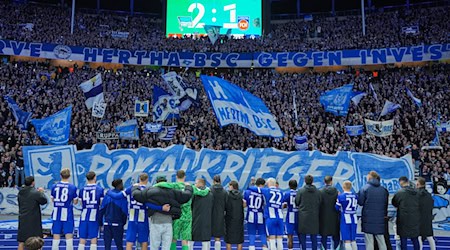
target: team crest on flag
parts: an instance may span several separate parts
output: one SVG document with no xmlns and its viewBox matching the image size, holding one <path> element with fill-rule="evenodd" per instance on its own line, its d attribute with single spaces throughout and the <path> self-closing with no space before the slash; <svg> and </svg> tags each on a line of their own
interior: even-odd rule
<svg viewBox="0 0 450 250">
<path fill-rule="evenodd" d="M 69 140 L 72 106 L 70 106 L 46 118 L 40 119 L 35 119 L 31 120 L 31 122 L 35 128 L 36 132 L 43 141 L 49 144 L 54 145 L 60 145 L 67 144 Z"/>
<path fill-rule="evenodd" d="M 149 101 L 142 101 L 136 100 L 135 103 L 135 116 L 138 117 L 147 117 L 149 112 Z"/>
<path fill-rule="evenodd" d="M 394 124 L 394 120 L 382 121 L 375 121 L 367 119 L 365 119 L 366 130 L 368 134 L 371 134 L 378 137 L 383 137 L 391 135 L 393 132 Z"/>
<path fill-rule="evenodd" d="M 107 105 L 106 104 L 105 102 L 95 102 L 93 103 L 92 112 L 92 116 L 95 117 L 99 118 L 103 118 L 105 114 Z"/>
<path fill-rule="evenodd" d="M 176 133 L 177 126 L 175 125 L 171 125 L 173 126 L 163 126 L 162 130 L 159 135 L 158 138 L 161 140 L 172 140 Z"/>
</svg>

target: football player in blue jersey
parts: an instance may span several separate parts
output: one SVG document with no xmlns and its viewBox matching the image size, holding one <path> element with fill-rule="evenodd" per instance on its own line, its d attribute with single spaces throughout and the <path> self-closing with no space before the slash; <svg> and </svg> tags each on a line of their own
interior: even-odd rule
<svg viewBox="0 0 450 250">
<path fill-rule="evenodd" d="M 344 246 L 346 250 L 352 249 L 353 250 L 357 250 L 356 238 L 357 222 L 357 217 L 356 213 L 358 202 L 357 195 L 351 191 L 352 189 L 352 183 L 348 180 L 343 183 L 343 188 L 344 192 L 339 195 L 336 202 L 336 210 L 340 211 L 341 216 L 340 223 L 341 240 L 344 241 Z"/>
<path fill-rule="evenodd" d="M 74 185 L 69 183 L 69 179 L 71 175 L 70 170 L 67 168 L 61 170 L 60 174 L 61 178 L 61 181 L 53 185 L 51 191 L 51 198 L 54 206 L 52 214 L 52 218 L 53 222 L 52 229 L 53 238 L 52 245 L 52 250 L 58 250 L 60 241 L 60 235 L 64 233 L 66 240 L 66 250 L 73 250 L 73 238 L 74 224 L 73 205 L 76 205 L 78 201 L 77 198 L 77 189 Z"/>
<path fill-rule="evenodd" d="M 249 237 L 249 250 L 255 250 L 255 240 L 257 232 L 260 236 L 263 250 L 267 250 L 267 245 L 266 232 L 263 212 L 264 198 L 262 194 L 258 192 L 255 192 L 247 189 L 244 193 L 245 206 L 247 207 L 246 219 L 247 223 L 247 230 Z M 256 187 L 263 188 L 265 184 L 265 180 L 262 178 L 258 178 L 255 183 Z"/>
<path fill-rule="evenodd" d="M 99 215 L 99 208 L 102 200 L 104 196 L 104 189 L 97 185 L 96 184 L 96 175 L 94 171 L 89 171 L 86 175 L 87 182 L 88 184 L 80 190 L 78 196 L 82 203 L 82 210 L 80 219 L 79 230 L 79 235 L 80 239 L 78 247 L 78 250 L 85 250 L 86 239 L 90 239 L 90 250 L 97 250 L 97 240 L 99 233 L 99 225 L 98 221 Z"/>
<path fill-rule="evenodd" d="M 263 194 L 265 202 L 264 209 L 264 215 L 266 226 L 267 235 L 269 236 L 269 250 L 283 250 L 283 242 L 284 228 L 282 206 L 283 193 L 276 186 L 276 180 L 273 178 L 269 178 L 267 181 L 268 188 L 248 187 L 249 190 Z"/>
<path fill-rule="evenodd" d="M 283 201 L 284 207 L 287 207 L 287 212 L 286 216 L 285 225 L 286 232 L 288 239 L 288 249 L 291 250 L 293 249 L 293 237 L 294 233 L 297 233 L 298 223 L 298 209 L 295 203 L 295 199 L 297 191 L 298 184 L 296 180 L 290 180 L 289 182 L 289 186 L 290 190 L 285 192 L 284 194 Z"/>
</svg>

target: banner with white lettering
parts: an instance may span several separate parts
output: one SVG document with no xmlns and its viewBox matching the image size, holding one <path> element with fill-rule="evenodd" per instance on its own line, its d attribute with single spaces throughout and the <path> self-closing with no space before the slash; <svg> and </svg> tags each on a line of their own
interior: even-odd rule
<svg viewBox="0 0 450 250">
<path fill-rule="evenodd" d="M 217 119 L 221 127 L 231 124 L 237 124 L 248 129 L 258 135 L 262 136 L 279 137 L 283 137 L 283 133 L 274 117 L 261 99 L 234 84 L 217 77 L 202 75 L 201 78 L 206 93 L 209 98 Z"/>
<path fill-rule="evenodd" d="M 129 50 L 72 46 L 42 43 L 31 43 L 0 39 L 0 55 L 10 55 L 52 59 L 64 59 L 77 61 L 111 63 L 138 65 L 185 67 L 206 67 L 239 68 L 262 67 L 272 68 L 279 67 L 304 67 L 365 65 L 433 61 L 450 59 L 450 43 L 418 46 L 352 50 L 330 51 L 310 51 L 267 53 L 269 52 L 245 53 L 209 53 L 171 52 L 140 50 L 133 51 Z"/>
<path fill-rule="evenodd" d="M 414 177 L 412 159 L 410 155 L 400 158 L 391 158 L 373 154 L 349 152 L 338 152 L 334 154 L 326 154 L 319 151 L 298 151 L 288 152 L 270 148 L 250 149 L 246 151 L 225 150 L 221 151 L 202 149 L 198 151 L 192 150 L 180 145 L 176 145 L 165 148 L 146 148 L 109 150 L 105 144 L 95 144 L 90 150 L 77 150 L 75 145 L 55 146 L 23 146 L 25 168 L 26 174 L 35 176 L 36 186 L 50 187 L 55 181 L 59 181 L 60 177 L 59 173 L 61 169 L 66 167 L 71 170 L 75 185 L 82 188 L 86 183 L 85 174 L 90 170 L 97 172 L 97 184 L 110 189 L 112 180 L 121 178 L 126 186 L 132 185 L 139 174 L 143 172 L 148 173 L 150 178 L 149 183 L 153 184 L 157 175 L 165 175 L 169 181 L 175 181 L 176 172 L 181 169 L 186 170 L 186 181 L 192 182 L 199 177 L 205 178 L 208 187 L 212 184 L 214 175 L 220 175 L 225 185 L 232 180 L 238 181 L 240 187 L 248 186 L 252 177 L 275 178 L 279 181 L 280 188 L 286 190 L 290 179 L 295 179 L 299 181 L 299 186 L 303 185 L 305 175 L 310 174 L 314 176 L 315 183 L 319 188 L 323 186 L 323 177 L 329 175 L 334 177 L 334 182 L 339 190 L 344 180 L 352 180 L 356 191 L 365 184 L 367 174 L 373 170 L 377 171 L 382 177 L 381 183 L 392 193 L 396 192 L 400 187 L 397 179 L 401 176 Z"/>
</svg>

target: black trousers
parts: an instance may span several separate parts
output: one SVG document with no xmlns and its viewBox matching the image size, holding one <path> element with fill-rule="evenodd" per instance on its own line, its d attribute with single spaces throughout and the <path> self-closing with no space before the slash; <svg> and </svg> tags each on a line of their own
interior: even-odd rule
<svg viewBox="0 0 450 250">
<path fill-rule="evenodd" d="M 111 250 L 112 239 L 113 240 L 114 238 L 114 241 L 118 250 L 123 250 L 123 235 L 124 231 L 123 226 L 117 226 L 105 225 L 104 228 L 104 238 L 105 250 Z"/>
</svg>

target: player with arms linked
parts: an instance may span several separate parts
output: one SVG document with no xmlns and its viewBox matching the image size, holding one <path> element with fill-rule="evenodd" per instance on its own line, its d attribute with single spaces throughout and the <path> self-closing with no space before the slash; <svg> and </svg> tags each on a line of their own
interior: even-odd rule
<svg viewBox="0 0 450 250">
<path fill-rule="evenodd" d="M 280 189 L 276 188 L 276 180 L 273 178 L 269 178 L 267 181 L 268 188 L 250 187 L 248 189 L 254 192 L 262 193 L 265 201 L 264 211 L 264 215 L 266 226 L 267 233 L 269 237 L 269 250 L 283 250 L 283 242 L 284 228 L 282 206 L 282 202 L 283 194 Z"/>
<path fill-rule="evenodd" d="M 255 250 L 255 240 L 257 231 L 260 236 L 261 242 L 263 246 L 263 250 L 267 250 L 267 243 L 264 216 L 263 212 L 264 198 L 262 194 L 258 192 L 247 189 L 244 194 L 245 205 L 247 208 L 246 218 L 247 224 L 247 229 L 249 237 L 249 250 Z M 265 184 L 265 180 L 262 178 L 258 178 L 255 184 L 257 188 L 263 188 Z"/>
<path fill-rule="evenodd" d="M 53 222 L 52 229 L 53 238 L 52 245 L 52 250 L 58 250 L 60 241 L 60 235 L 64 233 L 66 240 L 66 250 L 73 250 L 73 238 L 74 224 L 73 205 L 76 205 L 78 203 L 77 196 L 77 189 L 74 184 L 69 183 L 69 179 L 71 174 L 69 168 L 61 169 L 60 175 L 61 177 L 61 181 L 53 185 L 51 191 L 51 198 L 54 206 L 52 214 L 52 218 Z"/>
<path fill-rule="evenodd" d="M 90 239 L 90 250 L 97 250 L 97 238 L 99 234 L 99 228 L 98 219 L 100 214 L 99 209 L 101 202 L 104 196 L 104 189 L 97 185 L 96 184 L 96 175 L 94 171 L 89 171 L 86 175 L 86 177 L 88 184 L 79 191 L 79 199 L 81 199 L 82 205 L 82 210 L 80 220 L 79 229 L 79 233 L 80 241 L 78 246 L 78 250 L 85 250 L 86 239 Z"/>
<path fill-rule="evenodd" d="M 298 209 L 295 203 L 295 199 L 296 197 L 298 184 L 296 180 L 290 180 L 289 182 L 289 186 L 290 190 L 285 192 L 284 194 L 283 201 L 284 207 L 287 207 L 287 211 L 285 225 L 286 233 L 288 237 L 288 248 L 289 250 L 293 249 L 293 237 L 294 233 L 297 233 L 298 223 Z"/>
</svg>

